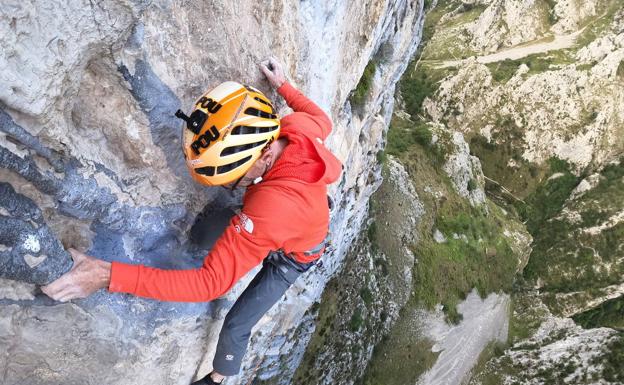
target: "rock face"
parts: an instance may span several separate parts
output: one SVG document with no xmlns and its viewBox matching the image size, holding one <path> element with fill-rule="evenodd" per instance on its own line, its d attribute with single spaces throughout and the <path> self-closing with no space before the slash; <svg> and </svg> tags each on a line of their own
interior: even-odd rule
<svg viewBox="0 0 624 385">
<path fill-rule="evenodd" d="M 410 246 L 418 236 L 413 229 L 419 225 L 424 213 L 423 203 L 416 192 L 404 167 L 394 159 L 389 158 L 382 172 L 384 183 L 375 193 L 377 205 L 382 202 L 380 206 L 372 209 L 377 213 L 374 222 L 369 223 L 366 235 L 362 235 L 347 254 L 343 268 L 329 283 L 321 299 L 309 317 L 316 321 L 313 334 L 300 366 L 297 370 L 294 379 L 295 384 L 351 384 L 358 383 L 368 364 L 375 346 L 390 330 L 399 317 L 399 313 L 409 299 L 413 282 L 412 269 L 416 260 Z"/>
<path fill-rule="evenodd" d="M 33 284 L 46 284 L 70 268 L 71 262 L 62 245 L 80 247 L 96 257 L 167 268 L 188 268 L 198 266 L 210 245 L 201 239 L 209 237 L 197 217 L 202 211 L 209 219 L 215 208 L 234 206 L 238 199 L 219 189 L 206 189 L 192 183 L 186 171 L 179 145 L 180 123 L 172 114 L 215 84 L 232 79 L 261 88 L 275 101 L 283 114 L 287 113 L 283 102 L 268 88 L 256 64 L 271 53 L 283 61 L 293 83 L 325 109 L 334 121 L 334 132 L 325 144 L 348 166 L 331 192 L 337 207 L 331 219 L 335 249 L 325 257 L 325 265 L 302 278 L 257 326 L 241 375 L 228 380 L 228 384 L 249 383 L 254 377 L 273 378 L 289 383 L 307 342 L 305 313 L 338 267 L 365 219 L 368 198 L 374 190 L 378 171 L 372 167 L 393 107 L 393 88 L 419 41 L 423 13 L 421 1 L 344 2 L 326 1 L 311 3 L 274 2 L 269 7 L 259 3 L 218 1 L 203 5 L 176 1 L 151 2 L 112 0 L 98 3 L 50 1 L 45 4 L 4 1 L 0 8 L 0 69 L 0 198 L 0 345 L 9 347 L 0 354 L 2 383 L 56 384 L 63 383 L 152 384 L 185 384 L 208 371 L 222 318 L 250 277 L 246 278 L 225 297 L 207 304 L 173 304 L 104 293 L 68 304 L 57 304 L 39 294 Z M 353 111 L 349 98 L 369 60 L 377 64 L 364 104 Z M 291 357 L 284 365 L 279 357 Z"/>
<path fill-rule="evenodd" d="M 575 323 L 572 319 L 553 316 L 546 307 L 538 300 L 535 292 L 529 292 L 516 302 L 514 317 L 525 323 L 519 327 L 535 327 L 528 338 L 514 338 L 510 346 L 499 355 L 486 362 L 482 367 L 470 380 L 471 385 L 496 383 L 507 384 L 517 383 L 540 384 L 554 382 L 581 384 L 622 384 L 619 364 L 622 346 L 622 333 L 607 327 L 585 329 Z"/>
</svg>

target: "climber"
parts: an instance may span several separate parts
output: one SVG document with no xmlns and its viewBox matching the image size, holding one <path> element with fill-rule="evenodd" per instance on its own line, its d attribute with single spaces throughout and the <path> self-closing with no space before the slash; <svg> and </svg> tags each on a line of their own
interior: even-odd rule
<svg viewBox="0 0 624 385">
<path fill-rule="evenodd" d="M 205 185 L 221 185 L 229 188 L 246 187 L 241 211 L 230 220 L 229 224 L 206 257 L 201 268 L 190 270 L 165 270 L 116 262 L 108 263 L 69 248 L 75 264 L 70 271 L 42 289 L 50 297 L 63 302 L 76 298 L 84 298 L 101 288 L 166 301 L 200 302 L 213 300 L 227 292 L 242 276 L 262 262 L 262 267 L 232 307 L 225 318 L 219 337 L 212 372 L 192 384 L 219 384 L 224 377 L 238 374 L 253 326 L 282 296 L 301 274 L 313 266 L 324 250 L 329 220 L 329 203 L 326 186 L 337 180 L 341 172 L 341 162 L 322 144 L 333 128 L 330 119 L 318 106 L 298 91 L 287 81 L 280 63 L 272 58 L 259 64 L 261 71 L 294 112 L 279 120 L 270 101 L 258 90 L 232 82 L 225 82 L 200 98 L 189 117 L 179 110 L 175 115 L 186 121 L 182 143 L 187 165 L 194 180 Z"/>
</svg>

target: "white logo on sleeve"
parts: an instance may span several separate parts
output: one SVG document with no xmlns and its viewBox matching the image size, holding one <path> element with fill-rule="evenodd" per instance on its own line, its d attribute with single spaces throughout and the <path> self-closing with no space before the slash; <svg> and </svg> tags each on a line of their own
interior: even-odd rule
<svg viewBox="0 0 624 385">
<path fill-rule="evenodd" d="M 232 361 L 234 358 L 234 356 L 230 354 L 229 354 L 225 356 L 225 360 L 230 361 Z"/>
<path fill-rule="evenodd" d="M 246 215 L 245 214 L 241 212 L 239 215 L 240 221 L 242 225 L 244 230 L 251 234 L 253 233 L 254 225 L 253 221 Z"/>
</svg>

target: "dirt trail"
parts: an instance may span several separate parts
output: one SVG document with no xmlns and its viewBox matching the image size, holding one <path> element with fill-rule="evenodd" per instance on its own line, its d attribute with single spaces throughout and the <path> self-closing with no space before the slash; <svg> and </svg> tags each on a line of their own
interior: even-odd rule
<svg viewBox="0 0 624 385">
<path fill-rule="evenodd" d="M 584 28 L 573 33 L 565 35 L 556 35 L 547 41 L 544 39 L 507 49 L 492 54 L 476 57 L 477 62 L 485 64 L 501 61 L 508 59 L 515 60 L 534 54 L 543 53 L 550 51 L 570 48 L 574 45 L 577 38 L 585 29 Z M 444 61 L 436 68 L 442 68 L 458 66 L 466 60 L 454 60 L 450 61 Z"/>
</svg>

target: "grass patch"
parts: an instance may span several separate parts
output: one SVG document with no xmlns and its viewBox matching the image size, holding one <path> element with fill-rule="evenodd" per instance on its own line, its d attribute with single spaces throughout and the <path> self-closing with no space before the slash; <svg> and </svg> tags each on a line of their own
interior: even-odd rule
<svg viewBox="0 0 624 385">
<path fill-rule="evenodd" d="M 580 64 L 576 65 L 576 69 L 579 71 L 588 71 L 592 69 L 597 63 L 595 61 L 593 62 L 584 64 Z"/>
<path fill-rule="evenodd" d="M 379 150 L 376 155 L 376 159 L 378 164 L 382 164 L 385 163 L 386 159 L 387 159 L 386 154 L 384 150 Z"/>
<path fill-rule="evenodd" d="M 423 228 L 419 242 L 412 248 L 418 260 L 413 272 L 415 281 L 414 294 L 416 302 L 430 309 L 439 303 L 443 304 L 445 313 L 451 322 L 458 322 L 461 317 L 456 310 L 456 306 L 474 287 L 483 295 L 502 290 L 509 291 L 518 267 L 518 258 L 511 248 L 503 232 L 513 218 L 508 218 L 494 203 L 488 202 L 488 209 L 472 207 L 467 200 L 459 196 L 442 167 L 444 159 L 443 154 L 449 150 L 443 147 L 444 140 L 439 140 L 435 145 L 424 146 L 420 144 L 405 146 L 398 155 L 414 182 L 418 195 L 423 201 L 428 216 L 423 220 Z M 447 243 L 436 243 L 432 236 L 434 227 L 439 229 L 447 239 Z M 431 195 L 431 190 L 439 192 L 443 199 Z M 388 153 L 397 151 L 389 146 L 393 141 L 389 139 Z M 425 185 L 429 188 L 429 192 L 422 190 Z"/>
<path fill-rule="evenodd" d="M 353 332 L 355 332 L 359 330 L 362 326 L 364 322 L 360 309 L 356 309 L 351 318 L 349 322 L 349 329 Z"/>
<path fill-rule="evenodd" d="M 498 183 L 489 182 L 485 185 L 487 194 L 499 204 L 514 204 L 515 199 L 505 195 L 504 190 L 501 189 L 501 185 L 521 199 L 530 194 L 546 173 L 541 167 L 525 160 L 522 156 L 524 140 L 522 132 L 511 118 L 507 116 L 498 116 L 495 122 L 491 141 L 480 135 L 474 135 L 469 139 L 471 153 L 480 159 L 484 175 Z M 516 165 L 510 173 L 510 161 Z"/>
<path fill-rule="evenodd" d="M 369 288 L 367 287 L 363 287 L 365 288 L 360 289 L 360 296 L 366 305 L 369 306 L 373 303 L 373 295 Z"/>
<path fill-rule="evenodd" d="M 367 230 L 367 235 L 368 239 L 371 244 L 373 250 L 377 250 L 377 230 L 376 223 L 374 220 L 369 226 Z"/>
<path fill-rule="evenodd" d="M 396 156 L 400 156 L 411 152 L 413 147 L 418 147 L 424 150 L 429 156 L 429 161 L 439 166 L 444 163 L 446 150 L 445 148 L 437 144 L 432 143 L 433 134 L 428 124 L 424 123 L 414 123 L 394 115 L 392 119 L 387 137 L 386 153 Z"/>
<path fill-rule="evenodd" d="M 529 69 L 527 75 L 542 73 L 550 70 L 559 66 L 570 64 L 574 63 L 574 59 L 569 56 L 565 51 L 555 51 L 544 54 L 544 53 L 533 54 L 517 60 L 506 59 L 502 61 L 486 64 L 491 73 L 494 80 L 502 85 L 514 76 L 521 64 L 525 64 Z"/>
<path fill-rule="evenodd" d="M 324 351 L 327 344 L 331 343 L 331 331 L 337 327 L 337 317 L 339 305 L 343 300 L 340 288 L 340 281 L 336 280 L 330 280 L 322 295 L 320 302 L 317 309 L 318 313 L 316 323 L 316 329 L 309 342 L 301 362 L 294 374 L 294 382 L 298 384 L 305 384 L 303 383 L 316 384 L 310 379 L 319 374 L 314 369 L 316 359 L 319 354 Z"/>
<path fill-rule="evenodd" d="M 431 40 L 436 30 L 436 27 L 440 20 L 445 14 L 449 12 L 458 5 L 458 2 L 451 0 L 439 0 L 437 3 L 435 8 L 431 8 L 431 0 L 425 0 L 425 7 L 426 15 L 424 23 L 422 36 L 421 41 L 421 46 L 424 46 L 427 42 Z"/>
<path fill-rule="evenodd" d="M 560 212 L 565 202 L 568 198 L 573 190 L 580 182 L 580 178 L 575 175 L 571 172 L 570 165 L 565 161 L 555 158 L 551 158 L 548 162 L 550 170 L 550 175 L 555 177 L 551 178 L 540 184 L 537 188 L 525 201 L 527 203 L 517 202 L 516 207 L 520 215 L 527 224 L 527 228 L 531 234 L 536 234 L 543 226 L 544 222 Z"/>
<path fill-rule="evenodd" d="M 400 81 L 399 87 L 405 106 L 405 111 L 415 119 L 419 119 L 423 114 L 422 106 L 425 99 L 435 93 L 439 87 L 440 82 L 451 73 L 451 70 L 441 69 L 443 70 L 436 70 L 426 65 L 421 65 L 410 73 L 404 75 Z M 410 68 L 414 68 L 414 64 L 410 64 Z"/>
<path fill-rule="evenodd" d="M 370 60 L 366 66 L 362 75 L 355 89 L 352 94 L 350 99 L 352 105 L 359 108 L 359 107 L 363 106 L 368 96 L 376 70 L 376 64 L 374 60 Z"/>
<path fill-rule="evenodd" d="M 616 73 L 617 78 L 621 80 L 624 80 L 624 60 L 619 63 Z"/>
<path fill-rule="evenodd" d="M 612 383 L 624 383 L 624 365 L 621 364 L 624 362 L 624 333 L 620 332 L 617 338 L 611 341 L 607 346 L 608 352 L 605 360 L 603 372 L 603 379 Z"/>
<path fill-rule="evenodd" d="M 461 320 L 461 315 L 457 312 L 456 307 L 474 287 L 483 297 L 492 292 L 503 291 L 509 292 L 517 269 L 517 258 L 502 232 L 508 219 L 504 217 L 500 209 L 493 204 L 489 204 L 489 213 L 482 208 L 474 208 L 464 201 L 447 202 L 439 209 L 434 226 L 441 231 L 448 240 L 444 243 L 436 243 L 430 235 L 421 240 L 414 250 L 419 260 L 415 267 L 415 274 L 418 284 L 415 290 L 416 299 L 428 308 L 432 308 L 438 303 L 442 303 L 449 322 L 456 323 Z"/>
<path fill-rule="evenodd" d="M 408 307 L 403 309 L 404 316 L 400 317 L 390 333 L 374 348 L 372 357 L 362 378 L 355 384 L 362 385 L 395 385 L 414 384 L 422 374 L 432 367 L 436 361 L 438 354 L 431 351 L 433 344 L 421 336 L 419 332 L 414 330 L 414 323 L 417 322 L 414 316 L 412 307 L 408 305 Z"/>
<path fill-rule="evenodd" d="M 471 371 L 471 373 L 476 374 L 475 378 L 470 378 L 477 380 L 480 385 L 499 385 L 504 383 L 502 375 L 504 373 L 494 372 L 487 370 L 487 363 L 493 358 L 503 355 L 506 347 L 506 344 L 499 341 L 490 341 L 480 354 L 477 362 Z M 471 381 L 470 384 L 476 383 L 475 381 Z"/>
<path fill-rule="evenodd" d="M 520 64 L 517 60 L 505 59 L 505 60 L 493 63 L 486 64 L 491 73 L 494 80 L 499 83 L 505 83 L 512 78 L 517 71 Z"/>
</svg>

